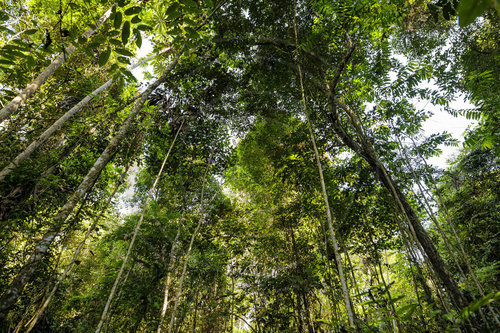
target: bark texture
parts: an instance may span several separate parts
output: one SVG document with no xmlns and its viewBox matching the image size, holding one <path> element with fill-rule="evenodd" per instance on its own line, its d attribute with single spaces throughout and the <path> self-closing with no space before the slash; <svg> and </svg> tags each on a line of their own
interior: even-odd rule
<svg viewBox="0 0 500 333">
<path fill-rule="evenodd" d="M 32 96 L 61 65 L 66 61 L 67 57 L 73 53 L 76 49 L 72 44 L 65 49 L 65 52 L 61 53 L 43 72 L 39 74 L 35 80 L 22 90 L 20 94 L 18 95 L 4 107 L 0 111 L 0 123 L 1 123 L 8 118 L 28 99 Z M 96 29 L 88 29 L 82 36 L 86 38 L 90 37 L 109 17 L 111 13 L 111 9 L 108 9 L 96 24 Z"/>
<path fill-rule="evenodd" d="M 96 161 L 77 189 L 70 197 L 65 204 L 59 211 L 54 220 L 54 227 L 44 235 L 41 241 L 37 244 L 33 253 L 14 279 L 7 289 L 0 298 L 0 319 L 6 316 L 9 310 L 14 304 L 22 292 L 26 284 L 31 281 L 41 260 L 43 259 L 63 224 L 71 213 L 78 202 L 83 196 L 92 186 L 102 171 L 114 155 L 123 139 L 129 131 L 134 123 L 135 118 L 146 102 L 151 92 L 167 79 L 169 73 L 176 65 L 183 50 L 183 48 L 166 69 L 160 78 L 150 85 L 136 103 L 117 133 Z"/>
<path fill-rule="evenodd" d="M 453 301 L 456 307 L 460 309 L 467 305 L 467 301 L 437 250 L 431 240 L 428 234 L 421 224 L 420 220 L 399 187 L 394 181 L 378 157 L 367 136 L 363 134 L 362 126 L 354 113 L 348 106 L 337 99 L 332 95 L 329 99 L 329 115 L 335 132 L 344 143 L 366 160 L 379 180 L 389 191 L 399 209 L 406 219 L 412 232 L 424 250 L 434 270 Z M 355 140 L 341 125 L 340 117 L 337 110 L 337 106 L 340 106 L 347 114 L 355 130 L 358 140 Z"/>
<path fill-rule="evenodd" d="M 81 110 L 95 97 L 101 93 L 115 82 L 111 79 L 93 91 L 69 110 L 61 117 L 49 127 L 21 153 L 16 156 L 11 162 L 0 171 L 0 182 L 4 180 L 7 175 L 17 166 L 28 158 L 48 139 L 57 131 L 75 114 Z M 128 70 L 132 70 L 149 60 L 150 60 L 155 56 L 151 56 L 140 62 L 129 67 Z"/>
<path fill-rule="evenodd" d="M 135 241 L 143 220 L 147 209 L 148 204 L 160 178 L 167 160 L 174 145 L 176 141 L 178 135 L 182 128 L 184 121 L 183 121 L 180 126 L 176 134 L 164 159 L 160 169 L 152 186 L 147 196 L 142 208 L 142 212 L 135 229 L 124 260 L 122 264 L 118 274 L 115 280 L 104 309 L 102 313 L 101 318 L 96 329 L 96 333 L 99 333 L 102 327 L 117 288 L 119 282 L 130 257 L 131 252 L 133 248 Z"/>
</svg>

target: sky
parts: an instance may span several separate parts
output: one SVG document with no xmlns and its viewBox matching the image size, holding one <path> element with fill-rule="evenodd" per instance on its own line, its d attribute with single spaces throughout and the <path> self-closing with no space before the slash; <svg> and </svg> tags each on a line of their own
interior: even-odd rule
<svg viewBox="0 0 500 333">
<path fill-rule="evenodd" d="M 440 110 L 440 108 L 432 105 L 427 105 L 425 109 L 433 111 L 434 115 L 424 122 L 423 126 L 425 136 L 445 131 L 451 134 L 459 143 L 459 147 L 447 146 L 441 145 L 442 155 L 428 159 L 428 163 L 432 164 L 440 168 L 444 169 L 450 165 L 449 160 L 456 156 L 462 146 L 464 139 L 464 132 L 470 127 L 477 125 L 477 121 L 468 119 L 463 116 L 454 116 L 445 111 Z M 462 100 L 457 100 L 450 103 L 450 107 L 456 110 L 465 109 L 475 107 L 471 104 Z"/>
</svg>

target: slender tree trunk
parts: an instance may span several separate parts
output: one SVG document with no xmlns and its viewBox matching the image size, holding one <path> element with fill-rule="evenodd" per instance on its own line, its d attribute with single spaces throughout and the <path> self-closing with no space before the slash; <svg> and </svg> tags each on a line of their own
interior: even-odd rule
<svg viewBox="0 0 500 333">
<path fill-rule="evenodd" d="M 398 217 L 396 217 L 396 223 L 397 221 L 399 231 L 404 244 L 408 252 L 407 258 L 410 264 L 410 270 L 414 265 L 417 271 L 414 278 L 420 283 L 424 291 L 425 296 L 428 303 L 435 303 L 430 287 L 428 286 L 421 268 L 413 249 L 410 240 L 411 238 L 409 234 L 409 240 L 407 237 L 407 233 L 404 229 Z M 418 296 L 418 291 L 416 288 L 417 298 Z M 413 275 L 413 269 L 412 271 L 412 277 Z"/>
<path fill-rule="evenodd" d="M 120 289 L 115 299 L 114 304 L 110 304 L 110 309 L 104 323 L 103 328 L 104 331 L 107 331 L 113 315 L 116 310 L 119 303 L 123 294 L 124 288 L 128 280 L 128 279 L 134 268 L 136 261 L 132 261 L 132 262 L 122 282 L 121 283 Z"/>
<path fill-rule="evenodd" d="M 336 133 L 345 144 L 366 160 L 384 187 L 388 189 L 397 206 L 407 221 L 409 226 L 424 250 L 434 270 L 445 287 L 456 307 L 460 309 L 467 305 L 468 303 L 437 250 L 433 244 L 427 232 L 423 227 L 420 220 L 407 200 L 406 197 L 390 176 L 371 145 L 367 136 L 362 133 L 362 126 L 357 117 L 351 109 L 330 94 L 329 99 L 330 114 L 333 127 Z M 359 142 L 355 141 L 342 127 L 340 121 L 340 117 L 337 111 L 337 105 L 344 109 L 350 118 L 351 123 L 355 129 Z"/>
<path fill-rule="evenodd" d="M 195 308 L 193 322 L 192 332 L 195 333 L 196 331 L 197 321 L 198 305 L 199 305 L 198 301 L 199 291 L 199 287 L 196 288 L 195 299 L 195 304 L 194 302 Z"/>
<path fill-rule="evenodd" d="M 12 160 L 11 162 L 0 171 L 0 182 L 2 182 L 8 174 L 24 161 L 30 157 L 39 147 L 57 131 L 75 114 L 84 108 L 89 102 L 114 83 L 114 79 L 110 79 L 83 99 L 69 110 L 48 128 L 35 140 Z M 128 70 L 131 70 L 154 58 L 157 55 L 153 55 L 129 67 Z"/>
<path fill-rule="evenodd" d="M 168 75 L 177 63 L 183 50 L 182 49 L 165 71 L 162 76 L 149 86 L 142 96 L 134 106 L 117 133 L 113 138 L 89 171 L 75 192 L 70 197 L 66 203 L 59 211 L 54 219 L 54 228 L 49 231 L 44 235 L 26 264 L 21 269 L 8 288 L 0 298 L 0 318 L 6 315 L 8 311 L 14 304 L 22 292 L 26 284 L 30 282 L 37 268 L 39 262 L 43 259 L 59 230 L 73 210 L 75 206 L 84 194 L 90 189 L 92 185 L 97 179 L 101 172 L 114 155 L 117 150 L 119 145 L 132 126 L 137 115 L 144 105 L 151 92 L 167 79 Z"/>
<path fill-rule="evenodd" d="M 432 185 L 439 203 L 443 209 L 445 220 L 451 231 L 458 246 L 459 252 L 458 250 L 459 255 L 466 266 L 471 278 L 473 281 L 481 296 L 483 297 L 485 296 L 484 291 L 481 285 L 478 280 L 476 275 L 471 265 L 467 255 L 465 251 L 461 240 L 457 233 L 453 223 L 450 216 L 447 206 L 443 201 L 441 197 L 440 192 L 438 188 L 435 180 L 432 174 L 428 173 L 426 178 Z M 498 311 L 491 306 L 491 304 L 487 304 L 488 308 L 492 314 L 496 324 L 500 327 L 500 322 L 498 318 Z M 429 169 L 426 159 L 419 153 L 420 158 L 424 164 L 427 170 Z M 485 319 L 481 309 L 480 308 L 480 313 L 489 329 L 489 324 Z M 423 188 L 419 184 L 419 187 L 425 200 L 425 192 Z M 414 147 L 417 147 L 414 139 L 410 137 Z M 401 140 L 397 137 L 398 141 L 404 152 L 405 152 L 402 146 Z M 408 158 L 405 153 L 405 156 L 408 164 L 410 163 Z"/>
<path fill-rule="evenodd" d="M 235 286 L 234 278 L 235 277 L 231 276 L 232 287 L 231 294 L 231 304 L 230 324 L 230 333 L 233 333 L 234 323 L 234 298 L 235 292 L 234 294 Z"/>
<path fill-rule="evenodd" d="M 161 167 L 151 188 L 147 196 L 142 208 L 142 212 L 136 226 L 130 243 L 125 257 L 123 261 L 120 269 L 110 293 L 106 304 L 101 316 L 101 318 L 96 329 L 96 333 L 99 333 L 102 327 L 104 320 L 105 319 L 110 305 L 116 291 L 117 286 L 122 275 L 129 258 L 135 242 L 138 233 L 146 212 L 147 210 L 147 206 L 152 195 L 160 178 L 167 160 L 179 134 L 185 121 L 182 121 L 173 139 L 169 149 L 162 163 Z"/>
<path fill-rule="evenodd" d="M 313 146 L 322 189 L 325 205 L 330 236 L 331 238 L 339 275 L 341 286 L 344 296 L 344 300 L 346 308 L 346 312 L 348 317 L 349 326 L 355 327 L 352 303 L 346 281 L 344 273 L 337 241 L 333 226 L 331 213 L 328 200 L 321 162 L 316 144 L 311 122 L 308 115 L 305 97 L 303 81 L 300 63 L 297 61 L 298 72 L 301 90 L 301 97 L 303 106 L 303 110 L 307 120 L 309 133 Z M 296 0 L 294 3 L 294 15 L 293 20 L 296 45 L 296 55 L 298 60 L 299 54 L 297 45 L 298 41 L 295 16 L 296 16 Z"/>
<path fill-rule="evenodd" d="M 359 296 L 360 292 L 354 270 L 353 264 L 352 264 L 348 250 L 341 238 L 341 245 L 346 256 L 347 261 L 351 274 L 354 290 Z M 365 320 L 365 322 L 367 318 L 365 308 L 363 304 L 361 304 L 362 312 L 363 312 L 363 316 Z"/>
<path fill-rule="evenodd" d="M 177 244 L 178 239 L 180 235 L 181 228 L 182 216 L 181 216 L 178 223 L 178 227 L 177 232 L 170 251 L 167 271 L 167 275 L 165 284 L 164 295 L 164 299 L 158 327 L 157 333 L 161 333 L 162 326 L 165 319 L 166 313 L 168 307 L 169 299 L 169 291 L 170 283 L 171 271 L 174 261 L 175 252 Z"/>
<path fill-rule="evenodd" d="M 200 212 L 200 217 L 197 225 L 191 237 L 189 245 L 187 250 L 183 267 L 176 295 L 176 299 L 174 305 L 169 326 L 169 333 L 172 333 L 173 331 L 174 322 L 176 318 L 176 313 L 182 294 L 183 288 L 183 284 L 187 269 L 194 240 L 204 220 L 204 193 L 206 180 L 208 172 L 210 165 L 210 161 L 208 162 L 204 177 L 202 187 L 200 203 L 201 207 Z"/>
<path fill-rule="evenodd" d="M 384 273 L 380 259 L 378 262 L 378 266 L 380 273 L 381 278 L 384 286 L 387 291 L 388 298 L 390 305 L 390 310 L 393 317 L 392 322 L 394 332 L 401 332 L 400 323 L 399 324 L 400 319 L 398 317 L 396 310 L 392 301 L 392 295 L 390 291 L 390 287 L 388 287 L 390 283 L 390 279 L 389 268 L 387 259 L 387 255 L 385 252 L 385 256 L 387 268 L 387 279 L 384 278 Z"/>
<path fill-rule="evenodd" d="M 310 303 L 308 300 L 307 296 L 304 291 L 302 294 L 304 309 L 306 314 L 307 322 L 308 329 L 309 333 L 315 333 L 314 322 L 312 316 L 310 305 Z"/>
<path fill-rule="evenodd" d="M 25 333 L 30 333 L 47 307 L 50 303 L 61 282 L 65 279 L 73 267 L 76 261 L 81 250 L 85 244 L 88 238 L 93 231 L 97 225 L 100 219 L 107 209 L 111 201 L 118 190 L 125 180 L 127 173 L 128 168 L 126 168 L 124 172 L 123 172 L 119 181 L 110 195 L 107 201 L 104 206 L 100 211 L 98 215 L 88 229 L 82 240 L 77 247 L 73 255 L 71 260 L 60 277 L 56 283 L 53 287 L 49 295 L 46 299 L 29 324 L 29 326 Z"/>
<path fill-rule="evenodd" d="M 432 208 L 428 200 L 426 191 L 420 181 L 420 180 L 412 166 L 408 156 L 402 145 L 401 141 L 398 136 L 397 140 L 402 150 L 402 154 L 407 166 L 410 170 L 420 192 L 420 196 L 423 201 L 423 205 L 428 215 L 434 224 L 441 236 L 448 252 L 464 280 L 467 288 L 470 291 L 471 295 L 474 295 L 474 291 L 469 281 L 469 277 L 465 273 L 459 260 L 455 252 L 458 252 L 460 257 L 461 252 L 457 250 L 450 240 L 448 238 L 442 228 L 436 216 L 432 210 Z M 483 321 L 490 331 L 491 329 L 481 307 L 478 311 Z M 462 261 L 466 263 L 466 266 L 472 274 L 475 277 L 466 257 L 462 257 Z M 475 278 L 473 278 L 480 293 L 483 297 L 484 294 L 481 287 Z M 473 296 L 474 300 L 477 298 Z M 421 200 L 418 201 L 422 204 Z M 495 320 L 496 316 L 494 316 Z"/>
<path fill-rule="evenodd" d="M 0 324 L 7 315 L 10 309 L 14 304 L 22 292 L 26 284 L 30 282 L 40 263 L 47 253 L 50 246 L 56 237 L 61 235 L 60 230 L 62 225 L 58 224 L 47 232 L 42 237 L 41 241 L 39 241 L 28 261 L 20 270 L 6 291 L 2 295 L 0 299 Z M 81 195 L 82 197 L 85 193 L 89 193 L 93 188 L 96 178 L 93 182 L 88 182 L 85 190 Z M 65 221 L 69 215 L 69 212 L 64 219 Z M 74 202 L 73 207 L 76 206 L 77 202 Z M 60 215 L 58 214 L 56 218 Z"/>
<path fill-rule="evenodd" d="M 14 113 L 25 101 L 31 97 L 62 64 L 66 61 L 67 57 L 73 53 L 76 49 L 74 45 L 70 45 L 55 59 L 52 62 L 43 72 L 38 75 L 36 79 L 32 82 L 18 95 L 4 107 L 0 111 L 0 124 Z M 86 38 L 90 37 L 109 17 L 111 14 L 111 9 L 108 9 L 98 21 L 95 29 L 88 29 L 82 36 Z"/>
</svg>

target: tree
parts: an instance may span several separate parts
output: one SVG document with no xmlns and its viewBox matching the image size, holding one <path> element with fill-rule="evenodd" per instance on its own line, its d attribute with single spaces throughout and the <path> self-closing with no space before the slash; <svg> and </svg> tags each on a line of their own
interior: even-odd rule
<svg viewBox="0 0 500 333">
<path fill-rule="evenodd" d="M 32 0 L 20 3 L 1 2 L 0 20 L 6 24 L 0 30 L 1 104 L 11 111 L 0 127 L 0 265 L 2 331 L 90 331 L 251 332 L 393 331 L 493 330 L 498 323 L 495 288 L 498 277 L 495 235 L 497 173 L 496 113 L 497 16 L 490 10 L 468 27 L 457 26 L 456 14 L 463 26 L 466 1 L 342 1 L 193 1 L 189 0 L 51 1 Z M 439 153 L 441 145 L 456 145 L 446 132 L 423 137 L 423 123 L 432 114 L 423 104 L 430 103 L 452 113 L 480 119 L 478 127 L 467 134 L 467 146 L 454 166 L 443 172 L 430 167 L 424 160 Z M 49 75 L 38 90 L 13 109 L 7 105 L 61 53 L 64 63 Z M 136 80 L 129 66 L 150 43 L 155 57 L 143 83 Z M 450 101 L 462 94 L 477 106 L 470 110 L 452 110 Z M 88 39 L 79 37 L 110 8 L 109 16 Z M 133 186 L 114 199 L 124 179 L 133 180 Z"/>
</svg>

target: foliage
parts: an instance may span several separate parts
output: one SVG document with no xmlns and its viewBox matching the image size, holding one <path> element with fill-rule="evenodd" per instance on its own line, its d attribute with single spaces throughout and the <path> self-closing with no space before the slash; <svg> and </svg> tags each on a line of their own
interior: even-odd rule
<svg viewBox="0 0 500 333">
<path fill-rule="evenodd" d="M 0 103 L 3 107 L 62 53 L 65 62 L 0 127 L 0 166 L 2 170 L 78 102 L 110 80 L 111 86 L 63 124 L 25 160 L 14 167 L 0 183 L 0 332 L 27 331 L 31 322 L 37 332 L 87 332 L 95 330 L 104 312 L 104 332 L 149 332 L 158 330 L 181 332 L 318 332 L 485 331 L 495 329 L 499 279 L 499 202 L 498 72 L 498 19 L 490 1 L 292 1 L 92 0 L 0 1 Z M 444 146 L 458 146 L 443 123 L 443 132 L 424 136 L 424 122 L 433 115 L 427 104 L 479 122 L 466 136 L 466 143 L 452 165 L 442 172 L 424 162 L 440 153 Z M 147 48 L 154 56 L 141 83 L 128 67 L 145 54 Z M 449 278 L 465 301 L 461 303 L 430 260 L 431 255 L 449 269 Z M 107 314 L 103 310 L 124 259 L 129 262 Z M 80 189 L 108 152 L 109 161 L 84 191 Z M 330 232 L 317 159 L 320 164 L 333 222 Z M 460 95 L 473 104 L 471 109 L 454 110 L 450 105 Z M 144 218 L 129 259 L 125 257 L 142 213 Z M 168 158 L 148 204 L 142 208 L 168 153 Z M 425 235 L 438 251 L 427 251 Z M 417 236 L 412 219 L 423 226 Z M 351 309 L 355 317 L 354 326 L 348 324 Z M 352 309 L 346 308 L 345 297 L 352 299 Z M 340 285 L 345 276 L 347 292 Z M 464 256 L 452 250 L 464 248 Z M 82 252 L 73 260 L 77 246 Z M 95 30 L 87 39 L 83 33 Z M 65 219 L 59 218 L 70 207 Z"/>
</svg>

